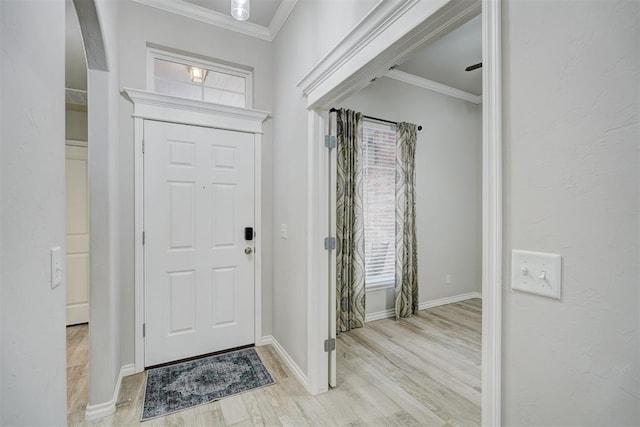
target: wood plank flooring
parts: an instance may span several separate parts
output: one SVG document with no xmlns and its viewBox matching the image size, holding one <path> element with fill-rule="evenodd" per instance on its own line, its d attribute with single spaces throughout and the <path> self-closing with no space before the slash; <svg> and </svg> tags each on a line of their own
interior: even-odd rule
<svg viewBox="0 0 640 427">
<path fill-rule="evenodd" d="M 386 319 L 368 323 L 365 327 L 338 336 L 338 386 L 324 395 L 310 396 L 289 370 L 271 346 L 257 347 L 258 353 L 276 381 L 275 385 L 228 398 L 213 403 L 145 422 L 146 426 L 252 426 L 256 425 L 277 426 L 475 426 L 480 424 L 481 374 L 481 300 L 475 299 L 425 310 L 411 318 L 398 321 Z M 69 425 L 126 426 L 139 424 L 145 381 L 145 373 L 124 378 L 119 400 L 131 398 L 131 404 L 119 408 L 114 415 L 92 422 L 85 422 L 81 396 L 86 396 L 86 367 L 79 368 L 78 362 L 86 360 L 86 332 L 68 331 L 69 346 L 68 359 L 76 365 L 68 367 Z M 84 345 L 85 349 L 73 348 Z"/>
<path fill-rule="evenodd" d="M 66 328 L 67 338 L 67 406 L 68 420 L 75 419 L 82 419 L 88 402 L 88 324 L 72 326 Z"/>
</svg>

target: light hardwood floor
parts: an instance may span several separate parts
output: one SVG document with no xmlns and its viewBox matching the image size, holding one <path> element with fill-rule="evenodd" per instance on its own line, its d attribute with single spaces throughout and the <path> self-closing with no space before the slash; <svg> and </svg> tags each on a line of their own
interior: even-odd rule
<svg viewBox="0 0 640 427">
<path fill-rule="evenodd" d="M 66 328 L 67 338 L 67 410 L 69 423 L 73 419 L 82 419 L 86 407 L 88 402 L 88 325 L 83 324 L 81 325 L 71 326 Z"/>
<path fill-rule="evenodd" d="M 257 351 L 276 381 L 275 385 L 142 423 L 151 426 L 161 425 L 182 426 L 208 425 L 223 426 L 281 425 L 364 426 L 374 425 L 397 426 L 472 426 L 480 424 L 480 390 L 481 300 L 475 299 L 421 311 L 418 315 L 398 321 L 387 319 L 368 323 L 365 327 L 338 336 L 338 386 L 324 395 L 310 396 L 289 370 L 271 346 L 258 347 Z M 69 420 L 70 425 L 126 426 L 139 424 L 144 391 L 145 373 L 124 378 L 120 400 L 131 398 L 131 403 L 118 409 L 115 414 L 91 423 L 83 421 L 82 404 L 86 405 L 86 368 L 73 370 L 73 366 L 68 370 Z M 78 339 L 83 333 L 67 332 L 71 342 L 85 346 L 84 350 L 70 348 L 69 362 L 86 360 L 86 338 Z"/>
</svg>

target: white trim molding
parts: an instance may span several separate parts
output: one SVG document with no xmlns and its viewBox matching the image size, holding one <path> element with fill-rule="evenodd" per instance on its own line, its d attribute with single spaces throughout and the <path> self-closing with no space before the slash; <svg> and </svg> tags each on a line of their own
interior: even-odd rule
<svg viewBox="0 0 640 427">
<path fill-rule="evenodd" d="M 254 341 L 262 338 L 262 254 L 264 250 L 262 236 L 262 176 L 261 172 L 262 152 L 262 124 L 269 117 L 269 113 L 263 111 L 234 107 L 126 88 L 120 94 L 133 104 L 134 136 L 134 329 L 134 365 L 136 373 L 144 371 L 144 339 L 143 335 L 144 313 L 144 248 L 142 242 L 142 234 L 144 230 L 144 181 L 143 158 L 144 120 L 151 120 L 229 130 L 254 134 L 254 156 L 255 174 L 254 187 L 255 195 L 254 212 L 256 236 L 255 241 L 256 250 L 254 260 L 255 275 L 254 314 Z"/>
<path fill-rule="evenodd" d="M 371 313 L 365 313 L 365 323 L 384 319 L 389 318 L 395 317 L 395 309 L 386 309 L 388 310 L 379 311 Z"/>
<path fill-rule="evenodd" d="M 287 352 L 282 345 L 278 342 L 276 338 L 270 335 L 266 336 L 263 336 L 260 341 L 260 346 L 271 345 L 285 363 L 290 371 L 293 373 L 296 378 L 304 387 L 309 394 L 314 394 L 311 389 L 308 378 L 303 372 L 293 359 Z"/>
<path fill-rule="evenodd" d="M 84 147 L 88 147 L 88 141 L 84 140 L 80 140 L 66 139 L 65 141 L 65 145 L 67 146 Z"/>
<path fill-rule="evenodd" d="M 501 426 L 502 391 L 501 393 L 502 352 L 502 221 L 502 90 L 501 23 L 501 0 L 482 0 L 482 38 L 483 66 L 482 70 L 483 90 L 483 114 L 482 207 L 483 211 L 482 222 L 482 291 L 483 299 L 482 322 L 482 385 L 481 408 L 483 426 Z"/>
<path fill-rule="evenodd" d="M 471 93 L 424 78 L 405 72 L 396 69 L 392 69 L 384 76 L 386 77 L 412 85 L 452 97 L 467 101 L 476 104 L 482 104 L 482 96 Z"/>
<path fill-rule="evenodd" d="M 318 63 L 310 71 L 297 85 L 307 98 L 307 109 L 316 108 L 327 109 L 337 102 L 346 98 L 367 86 L 372 79 L 384 76 L 392 66 L 402 62 L 419 47 L 428 42 L 436 39 L 481 14 L 481 0 L 436 0 L 430 1 L 406 0 L 401 2 L 379 2 L 364 19 Z M 396 34 L 391 33 L 390 28 L 400 32 Z"/>
<path fill-rule="evenodd" d="M 131 0 L 140 4 L 191 19 L 197 20 L 214 26 L 270 42 L 274 40 L 295 6 L 298 0 L 283 0 L 276 11 L 268 27 L 245 21 L 240 21 L 236 20 L 229 15 L 222 13 L 181 0 Z"/>
<path fill-rule="evenodd" d="M 480 292 L 471 292 L 469 293 L 461 294 L 449 297 L 446 297 L 428 301 L 420 302 L 419 305 L 419 310 L 423 310 L 444 305 L 451 304 L 475 298 L 482 299 L 482 296 Z"/>
<path fill-rule="evenodd" d="M 281 30 L 289 16 L 293 10 L 298 0 L 281 0 L 281 2 L 272 18 L 268 28 L 270 36 L 270 41 L 275 40 L 280 30 Z"/>
<path fill-rule="evenodd" d="M 87 106 L 88 98 L 87 94 L 87 90 L 76 89 L 72 88 L 65 88 L 65 103 L 68 104 Z"/>
<path fill-rule="evenodd" d="M 262 124 L 269 116 L 269 112 L 229 106 L 202 101 L 189 99 L 133 89 L 125 88 L 121 94 L 134 105 L 133 118 L 139 117 L 145 119 L 184 124 L 211 127 L 215 128 L 262 134 Z"/>
<path fill-rule="evenodd" d="M 92 421 L 112 414 L 116 412 L 116 403 L 118 399 L 122 381 L 125 376 L 133 375 L 135 372 L 134 364 L 128 364 L 121 366 L 114 390 L 114 392 L 111 400 L 95 405 L 88 404 L 85 411 L 85 419 L 88 421 Z"/>
<path fill-rule="evenodd" d="M 473 299 L 477 298 L 481 299 L 482 297 L 480 292 L 471 292 L 469 293 L 461 294 L 449 297 L 442 298 L 434 300 L 419 302 L 419 310 L 423 310 L 431 308 Z M 365 314 L 365 323 L 368 322 L 379 320 L 387 318 L 395 317 L 395 308 L 386 310 Z"/>
</svg>

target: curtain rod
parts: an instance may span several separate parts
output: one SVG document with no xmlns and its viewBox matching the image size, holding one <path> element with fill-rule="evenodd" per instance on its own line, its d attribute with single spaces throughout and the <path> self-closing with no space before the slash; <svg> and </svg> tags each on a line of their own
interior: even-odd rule
<svg viewBox="0 0 640 427">
<path fill-rule="evenodd" d="M 378 118 L 366 115 L 363 115 L 363 117 L 372 120 L 380 121 L 383 122 L 397 125 L 399 123 L 392 121 Z M 329 113 L 337 112 L 339 110 L 335 108 L 330 108 Z M 422 130 L 422 126 L 418 125 L 416 130 L 421 131 Z"/>
</svg>

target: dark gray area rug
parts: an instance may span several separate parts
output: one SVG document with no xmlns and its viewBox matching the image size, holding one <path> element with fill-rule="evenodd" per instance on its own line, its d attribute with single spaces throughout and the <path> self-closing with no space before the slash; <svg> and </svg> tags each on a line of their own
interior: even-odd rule
<svg viewBox="0 0 640 427">
<path fill-rule="evenodd" d="M 192 407 L 212 402 L 239 393 L 273 384 L 274 381 L 253 347 L 235 352 L 217 355 L 148 370 L 142 417 L 142 421 L 172 413 Z"/>
</svg>

